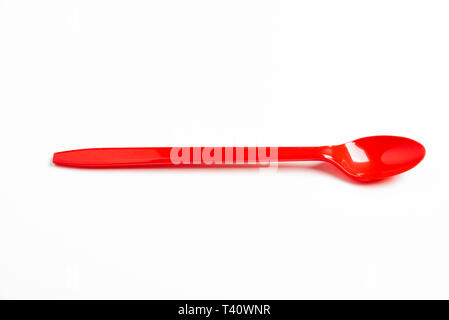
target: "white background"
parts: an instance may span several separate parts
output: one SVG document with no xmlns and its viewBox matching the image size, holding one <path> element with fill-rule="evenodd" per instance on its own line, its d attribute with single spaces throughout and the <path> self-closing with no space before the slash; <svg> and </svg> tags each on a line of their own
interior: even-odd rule
<svg viewBox="0 0 449 320">
<path fill-rule="evenodd" d="M 445 1 L 106 1 L 0 1 L 0 298 L 211 298 L 295 299 L 311 298 L 449 298 L 449 236 L 447 110 L 449 106 L 449 2 Z M 376 134 L 407 136 L 424 144 L 428 154 L 422 163 L 409 172 L 381 183 L 366 185 L 355 183 L 325 163 L 281 169 L 179 170 L 80 170 L 55 167 L 49 162 L 54 151 L 89 147 L 221 145 L 328 145 Z"/>
</svg>

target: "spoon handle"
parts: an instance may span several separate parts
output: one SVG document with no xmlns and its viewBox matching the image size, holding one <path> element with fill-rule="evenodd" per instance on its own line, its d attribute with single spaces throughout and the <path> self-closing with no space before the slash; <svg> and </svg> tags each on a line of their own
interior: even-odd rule
<svg viewBox="0 0 449 320">
<path fill-rule="evenodd" d="M 88 168 L 122 168 L 164 166 L 172 167 L 182 165 L 186 166 L 235 165 L 247 164 L 260 165 L 269 163 L 310 160 L 322 160 L 326 147 L 222 147 L 191 147 L 183 148 L 161 147 L 153 148 L 106 148 L 82 149 L 54 153 L 53 162 L 58 165 L 64 166 Z"/>
<path fill-rule="evenodd" d="M 304 161 L 320 161 L 325 160 L 325 155 L 330 153 L 331 147 L 327 147 L 323 146 L 324 147 L 279 147 L 278 150 L 279 162 Z"/>
</svg>

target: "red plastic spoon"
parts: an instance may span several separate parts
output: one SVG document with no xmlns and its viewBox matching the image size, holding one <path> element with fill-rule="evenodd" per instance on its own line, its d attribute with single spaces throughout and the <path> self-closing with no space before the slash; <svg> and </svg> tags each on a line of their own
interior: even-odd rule
<svg viewBox="0 0 449 320">
<path fill-rule="evenodd" d="M 279 147 L 275 148 L 245 147 L 209 148 L 201 147 L 176 148 L 166 147 L 144 148 L 103 148 L 74 150 L 54 153 L 53 161 L 56 165 L 85 168 L 129 168 L 162 166 L 166 167 L 189 166 L 205 167 L 209 166 L 262 165 L 271 162 L 278 163 L 300 161 L 325 161 L 334 165 L 350 176 L 361 181 L 373 181 L 402 173 L 414 167 L 424 158 L 425 149 L 420 143 L 407 138 L 392 136 L 372 136 L 355 140 L 341 145 L 314 147 Z"/>
</svg>

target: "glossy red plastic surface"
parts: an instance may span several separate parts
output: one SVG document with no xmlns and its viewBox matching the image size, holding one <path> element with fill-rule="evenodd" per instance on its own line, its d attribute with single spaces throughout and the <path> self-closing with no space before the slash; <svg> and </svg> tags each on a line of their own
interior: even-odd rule
<svg viewBox="0 0 449 320">
<path fill-rule="evenodd" d="M 365 181 L 378 180 L 404 172 L 414 167 L 424 158 L 425 150 L 421 144 L 411 139 L 393 136 L 373 136 L 355 140 L 341 145 L 314 147 L 276 147 L 277 153 L 276 162 L 311 161 L 325 161 L 331 163 L 350 176 L 358 180 Z M 157 147 L 153 148 L 103 148 L 74 150 L 54 153 L 53 161 L 56 165 L 85 168 L 127 168 L 161 166 L 186 166 L 186 163 L 174 164 L 171 158 L 172 147 Z M 259 148 L 243 148 L 229 147 L 224 149 L 230 150 L 231 158 L 226 158 L 224 153 L 219 156 L 220 162 L 219 166 L 227 166 L 247 164 L 260 164 L 260 158 L 253 159 L 249 154 L 258 154 Z M 195 161 L 195 153 L 201 153 L 211 148 L 191 148 L 185 148 L 189 154 L 187 166 L 197 166 L 204 167 L 218 164 L 208 163 L 200 156 L 199 160 Z M 242 155 L 240 163 L 236 155 L 239 151 Z"/>
</svg>

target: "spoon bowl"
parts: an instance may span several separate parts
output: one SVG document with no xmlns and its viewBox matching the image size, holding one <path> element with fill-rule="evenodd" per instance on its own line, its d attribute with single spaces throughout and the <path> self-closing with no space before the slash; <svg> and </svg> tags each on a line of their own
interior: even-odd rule
<svg viewBox="0 0 449 320">
<path fill-rule="evenodd" d="M 362 181 L 374 181 L 396 175 L 409 170 L 417 165 L 425 157 L 425 149 L 420 143 L 408 138 L 393 136 L 372 136 L 359 139 L 343 144 L 331 147 L 323 155 L 327 160 L 355 179 Z"/>
</svg>

